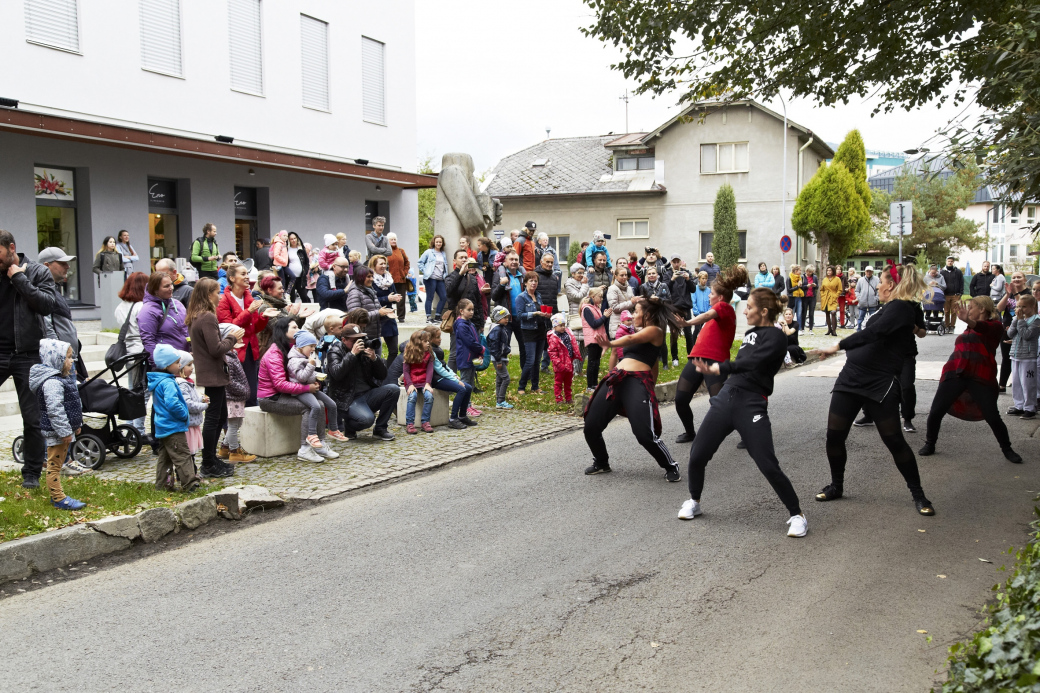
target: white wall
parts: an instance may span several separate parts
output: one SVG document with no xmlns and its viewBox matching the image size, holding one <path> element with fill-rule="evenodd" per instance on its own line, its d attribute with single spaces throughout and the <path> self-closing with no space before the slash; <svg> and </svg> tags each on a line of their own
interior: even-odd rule
<svg viewBox="0 0 1040 693">
<path fill-rule="evenodd" d="M 987 215 L 990 243 L 989 248 L 981 248 L 976 251 L 961 250 L 958 254 L 960 264 L 970 262 L 973 271 L 978 271 L 983 260 L 988 260 L 1002 265 L 1008 274 L 1013 269 L 1029 267 L 1035 258 L 1027 255 L 1029 245 L 1033 239 L 1030 229 L 1032 221 L 1027 219 L 1025 209 L 1017 224 L 1011 224 L 1009 213 L 1002 214 L 1002 222 L 993 222 L 993 203 L 974 204 L 958 212 L 958 216 L 980 223 L 980 232 L 985 235 L 987 228 Z M 1011 254 L 1012 245 L 1017 246 L 1017 258 L 1013 260 Z"/>
<path fill-rule="evenodd" d="M 131 121 L 146 129 L 158 127 L 195 132 L 208 139 L 217 134 L 232 136 L 240 144 L 256 143 L 342 157 L 368 159 L 373 165 L 387 165 L 414 172 L 416 144 L 414 18 L 414 0 L 383 0 L 373 3 L 332 0 L 266 0 L 262 1 L 264 97 L 232 91 L 230 85 L 227 0 L 180 0 L 183 79 L 142 70 L 137 0 L 79 0 L 80 50 L 79 55 L 26 42 L 24 3 L 19 0 L 0 1 L 0 96 L 21 100 L 30 111 L 33 104 L 70 111 L 69 117 Z M 302 107 L 300 12 L 329 23 L 331 113 Z M 386 43 L 386 127 L 363 122 L 361 106 L 361 40 L 363 35 Z"/>
</svg>

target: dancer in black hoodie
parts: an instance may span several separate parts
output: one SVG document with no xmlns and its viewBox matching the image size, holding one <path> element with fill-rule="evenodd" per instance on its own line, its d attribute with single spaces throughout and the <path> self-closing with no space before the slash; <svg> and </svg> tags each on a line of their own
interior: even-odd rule
<svg viewBox="0 0 1040 693">
<path fill-rule="evenodd" d="M 702 513 L 700 501 L 706 465 L 730 433 L 736 429 L 747 444 L 747 450 L 790 513 L 788 536 L 801 537 L 807 533 L 807 523 L 792 485 L 780 467 L 774 451 L 771 427 L 767 409 L 768 397 L 773 391 L 774 377 L 783 365 L 787 349 L 787 338 L 774 324 L 781 308 L 776 293 L 764 287 L 751 291 L 744 312 L 749 326 L 735 360 L 731 362 L 710 363 L 701 359 L 693 360 L 700 373 L 729 376 L 718 395 L 711 398 L 711 405 L 691 448 L 688 477 L 691 498 L 684 503 L 678 515 L 679 519 L 690 520 Z"/>
</svg>

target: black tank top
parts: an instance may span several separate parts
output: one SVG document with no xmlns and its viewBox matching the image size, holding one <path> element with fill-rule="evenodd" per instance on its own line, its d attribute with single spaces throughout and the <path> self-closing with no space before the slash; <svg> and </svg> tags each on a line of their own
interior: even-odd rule
<svg viewBox="0 0 1040 693">
<path fill-rule="evenodd" d="M 660 356 L 660 346 L 656 346 L 649 342 L 630 346 L 623 348 L 622 358 L 632 358 L 645 364 L 652 367 L 656 361 Z"/>
</svg>

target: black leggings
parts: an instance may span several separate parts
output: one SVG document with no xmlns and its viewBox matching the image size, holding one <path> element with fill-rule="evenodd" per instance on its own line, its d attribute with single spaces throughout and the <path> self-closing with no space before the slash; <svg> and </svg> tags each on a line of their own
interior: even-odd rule
<svg viewBox="0 0 1040 693">
<path fill-rule="evenodd" d="M 903 476 L 914 498 L 924 498 L 915 456 L 903 436 L 899 414 L 900 394 L 899 388 L 894 384 L 880 403 L 861 395 L 844 392 L 833 392 L 829 411 L 826 447 L 833 485 L 842 489 L 847 459 L 846 441 L 855 417 L 861 409 L 874 421 L 881 438 L 891 453 L 897 468 Z"/>
<path fill-rule="evenodd" d="M 996 390 L 969 378 L 951 378 L 940 382 L 936 391 L 927 420 L 926 442 L 934 445 L 937 441 L 942 420 L 958 397 L 967 391 L 984 416 L 1002 450 L 1012 448 L 1008 430 L 998 410 Z"/>
<path fill-rule="evenodd" d="M 587 388 L 593 389 L 598 385 L 600 364 L 603 351 L 601 346 L 594 343 L 586 344 L 587 356 L 587 371 L 586 375 L 587 383 Z"/>
<path fill-rule="evenodd" d="M 999 377 L 999 381 L 1000 387 L 1006 387 L 1011 374 L 1011 362 L 1010 353 L 1011 345 L 1004 342 L 1009 338 L 1005 332 L 1004 336 L 1000 344 L 1001 358 Z"/>
<path fill-rule="evenodd" d="M 702 374 L 698 372 L 692 362 L 687 362 L 680 376 L 677 386 L 675 405 L 675 409 L 686 433 L 694 434 L 695 430 L 692 410 L 690 404 L 694 395 L 700 387 L 704 383 L 710 396 L 718 395 L 727 377 L 720 375 Z M 707 363 L 717 363 L 711 360 L 706 359 Z"/>
<path fill-rule="evenodd" d="M 633 433 L 640 444 L 657 462 L 663 469 L 675 465 L 668 449 L 654 431 L 654 408 L 643 385 L 639 380 L 630 377 L 624 379 L 614 387 L 618 397 L 613 400 L 607 400 L 607 386 L 598 389 L 589 405 L 585 417 L 584 432 L 585 438 L 597 464 L 606 465 L 609 461 L 609 454 L 602 434 L 612 419 L 624 408 Z"/>
<path fill-rule="evenodd" d="M 901 400 L 900 407 L 902 418 L 907 421 L 912 421 L 915 415 L 916 403 L 916 388 L 915 384 L 916 372 L 916 357 L 911 357 L 904 358 L 902 369 L 898 379 L 901 395 Z M 868 421 L 872 420 L 868 414 L 864 415 Z"/>
<path fill-rule="evenodd" d="M 679 334 L 674 325 L 669 327 L 670 335 L 670 342 L 672 357 L 673 360 L 680 360 L 680 353 L 678 350 L 678 342 Z M 694 341 L 693 330 L 688 326 L 683 326 L 682 331 L 685 341 L 685 350 L 682 355 L 684 359 L 693 347 Z M 686 319 L 690 319 L 691 311 L 689 308 L 675 311 L 680 315 Z"/>
<path fill-rule="evenodd" d="M 208 408 L 206 410 L 202 427 L 203 446 L 202 451 L 202 466 L 209 468 L 215 465 L 217 461 L 216 453 L 218 440 L 221 432 L 227 425 L 227 412 L 225 386 L 205 387 L 205 393 L 210 399 Z"/>
<path fill-rule="evenodd" d="M 702 423 L 702 429 L 692 445 L 689 461 L 688 482 L 692 499 L 700 501 L 703 488 L 705 468 L 725 439 L 733 430 L 737 430 L 743 440 L 747 442 L 748 452 L 792 516 L 801 514 L 799 500 L 790 481 L 780 467 L 774 451 L 772 432 L 765 397 L 731 386 L 725 386 L 711 401 L 711 405 Z"/>
</svg>

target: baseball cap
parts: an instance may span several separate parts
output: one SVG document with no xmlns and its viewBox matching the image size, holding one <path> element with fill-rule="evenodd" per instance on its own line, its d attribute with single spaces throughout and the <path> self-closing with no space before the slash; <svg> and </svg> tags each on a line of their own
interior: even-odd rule
<svg viewBox="0 0 1040 693">
<path fill-rule="evenodd" d="M 868 271 L 873 272 L 874 270 L 875 269 L 871 266 L 868 266 L 862 271 L 866 272 Z"/>
<path fill-rule="evenodd" d="M 528 229 L 534 231 L 537 227 L 536 222 L 532 221 L 527 221 L 524 226 Z"/>
<path fill-rule="evenodd" d="M 38 262 L 42 264 L 56 261 L 63 262 L 68 262 L 75 260 L 76 256 L 72 255 L 68 255 L 61 248 L 55 247 L 47 247 L 40 251 L 38 257 Z"/>
<path fill-rule="evenodd" d="M 681 260 L 681 256 L 678 254 L 674 254 L 670 256 L 670 261 L 672 261 Z"/>
</svg>

